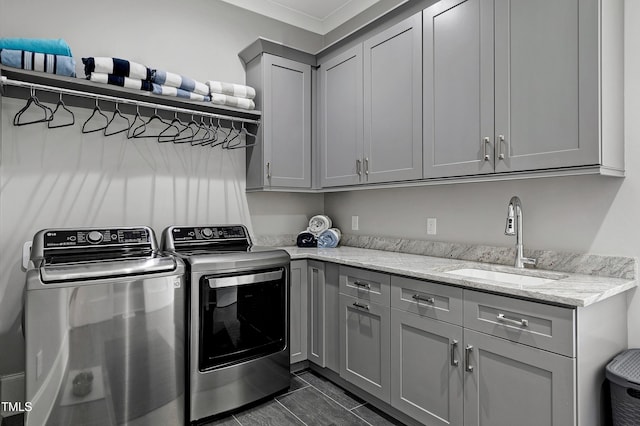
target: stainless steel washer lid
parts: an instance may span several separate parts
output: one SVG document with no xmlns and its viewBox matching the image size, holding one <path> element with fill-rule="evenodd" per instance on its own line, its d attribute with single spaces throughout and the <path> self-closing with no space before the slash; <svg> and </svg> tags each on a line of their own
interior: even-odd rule
<svg viewBox="0 0 640 426">
<path fill-rule="evenodd" d="M 268 247 L 252 247 L 246 251 L 238 252 L 221 252 L 201 250 L 189 251 L 182 252 L 178 251 L 168 252 L 182 259 L 191 266 L 191 272 L 214 272 L 239 271 L 284 266 L 290 264 L 290 255 L 285 250 Z"/>
</svg>

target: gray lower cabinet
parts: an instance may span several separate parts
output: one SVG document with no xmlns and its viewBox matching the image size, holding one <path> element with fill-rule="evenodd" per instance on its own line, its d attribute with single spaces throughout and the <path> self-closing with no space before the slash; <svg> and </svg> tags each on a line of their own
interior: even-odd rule
<svg viewBox="0 0 640 426">
<path fill-rule="evenodd" d="M 322 187 L 326 187 L 417 179 L 422 178 L 422 73 L 421 12 L 332 57 L 323 59 L 320 64 L 319 129 L 320 153 L 320 179 Z"/>
<path fill-rule="evenodd" d="M 463 382 L 463 366 L 461 361 L 463 340 L 463 327 L 392 308 L 391 319 L 391 405 L 424 424 L 433 425 L 463 425 L 463 406 L 462 402 Z"/>
<path fill-rule="evenodd" d="M 390 307 L 364 301 L 344 294 L 340 294 L 340 323 L 341 353 L 340 376 L 346 380 L 385 402 L 390 402 L 390 382 L 391 378 L 390 361 Z"/>
<path fill-rule="evenodd" d="M 622 91 L 619 83 L 622 77 L 621 34 L 623 0 L 559 0 L 551 2 L 528 0 L 441 0 L 423 11 L 424 67 L 424 177 L 429 178 L 587 166 L 598 166 L 617 174 L 624 170 L 623 148 L 620 116 L 623 105 Z"/>
<path fill-rule="evenodd" d="M 263 115 L 255 146 L 247 149 L 246 159 L 247 173 L 247 189 L 292 188 L 311 188 L 311 66 L 271 54 L 263 53 L 246 64 L 246 76 L 247 84 L 256 88 L 256 107 L 262 110 Z"/>
<path fill-rule="evenodd" d="M 289 336 L 290 358 L 291 364 L 307 360 L 307 305 L 308 294 L 307 275 L 307 260 L 295 260 L 291 262 L 290 271 L 290 319 Z"/>
<path fill-rule="evenodd" d="M 307 262 L 308 292 L 308 360 L 316 364 L 321 367 L 325 367 L 325 287 L 324 262 L 310 260 Z"/>
<path fill-rule="evenodd" d="M 464 329 L 465 371 L 464 376 L 464 426 L 490 425 L 495 426 L 552 426 L 575 425 L 575 359 L 567 357 L 471 330 Z"/>
</svg>

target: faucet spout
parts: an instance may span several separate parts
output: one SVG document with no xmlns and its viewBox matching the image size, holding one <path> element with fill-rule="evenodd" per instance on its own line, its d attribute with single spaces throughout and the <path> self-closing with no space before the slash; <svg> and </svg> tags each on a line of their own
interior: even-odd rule
<svg viewBox="0 0 640 426">
<path fill-rule="evenodd" d="M 523 244 L 522 240 L 523 228 L 523 220 L 522 205 L 519 197 L 513 196 L 510 200 L 508 206 L 508 211 L 505 231 L 505 235 L 516 236 L 516 251 L 514 264 L 516 268 L 524 268 L 524 264 L 535 265 L 536 263 L 536 259 L 525 257 L 523 253 Z"/>
</svg>

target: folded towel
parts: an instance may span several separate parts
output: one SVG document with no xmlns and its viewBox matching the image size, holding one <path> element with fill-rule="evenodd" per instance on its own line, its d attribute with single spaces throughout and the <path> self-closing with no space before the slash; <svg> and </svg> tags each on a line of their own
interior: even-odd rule
<svg viewBox="0 0 640 426">
<path fill-rule="evenodd" d="M 169 96 L 178 97 L 198 101 L 211 101 L 211 97 L 188 91 L 173 87 L 152 83 L 152 92 L 155 94 Z"/>
<path fill-rule="evenodd" d="M 85 74 L 88 78 L 93 72 L 100 73 L 109 74 L 126 77 L 134 79 L 151 81 L 155 70 L 150 69 L 145 66 L 138 63 L 117 58 L 105 57 L 90 57 L 81 59 L 85 67 Z"/>
<path fill-rule="evenodd" d="M 224 105 L 239 108 L 250 110 L 255 109 L 255 105 L 254 101 L 245 98 L 241 98 L 214 93 L 211 93 L 211 101 L 215 104 Z"/>
<path fill-rule="evenodd" d="M 316 236 L 311 233 L 307 231 L 302 231 L 297 235 L 296 242 L 297 247 L 307 247 L 305 248 L 313 247 L 317 247 L 317 240 Z"/>
<path fill-rule="evenodd" d="M 46 54 L 69 56 L 70 58 L 72 55 L 71 50 L 68 44 L 62 39 L 49 39 L 27 38 L 0 38 L 0 50 L 8 49 L 11 50 L 22 50 Z"/>
<path fill-rule="evenodd" d="M 307 230 L 316 236 L 318 236 L 324 231 L 332 227 L 332 221 L 328 216 L 324 215 L 317 215 L 310 218 L 309 225 Z"/>
<path fill-rule="evenodd" d="M 148 91 L 152 91 L 152 83 L 148 81 L 126 77 L 110 74 L 92 72 L 88 79 L 95 82 L 114 85 L 134 89 Z"/>
<path fill-rule="evenodd" d="M 156 70 L 152 80 L 156 84 L 178 88 L 189 92 L 193 92 L 201 95 L 208 96 L 209 94 L 209 89 L 207 85 L 203 83 L 181 75 L 161 70 Z"/>
<path fill-rule="evenodd" d="M 251 87 L 237 84 L 217 81 L 207 81 L 206 85 L 208 86 L 211 93 L 215 93 L 242 98 L 250 99 L 254 99 L 256 95 L 255 89 Z"/>
<path fill-rule="evenodd" d="M 73 57 L 61 55 L 46 54 L 20 50 L 1 49 L 0 54 L 0 62 L 4 65 L 16 68 L 53 74 L 72 77 L 76 77 L 75 66 L 75 61 Z"/>
<path fill-rule="evenodd" d="M 317 238 L 318 248 L 333 248 L 337 247 L 341 238 L 341 233 L 338 228 L 331 228 L 322 232 Z"/>
</svg>

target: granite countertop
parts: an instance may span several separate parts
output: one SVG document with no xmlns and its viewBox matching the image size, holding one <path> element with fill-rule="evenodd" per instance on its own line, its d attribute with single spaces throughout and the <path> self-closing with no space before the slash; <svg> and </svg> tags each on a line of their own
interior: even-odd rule
<svg viewBox="0 0 640 426">
<path fill-rule="evenodd" d="M 620 278 L 532 269 L 520 270 L 509 266 L 396 252 L 344 246 L 330 249 L 288 247 L 283 247 L 291 256 L 292 260 L 301 259 L 312 259 L 385 272 L 393 274 L 436 281 L 472 289 L 479 289 L 575 307 L 585 307 L 636 287 L 637 283 L 634 279 Z M 485 279 L 464 277 L 446 273 L 450 271 L 464 268 L 471 268 L 528 275 L 556 279 L 550 283 L 524 285 L 507 283 Z"/>
</svg>

